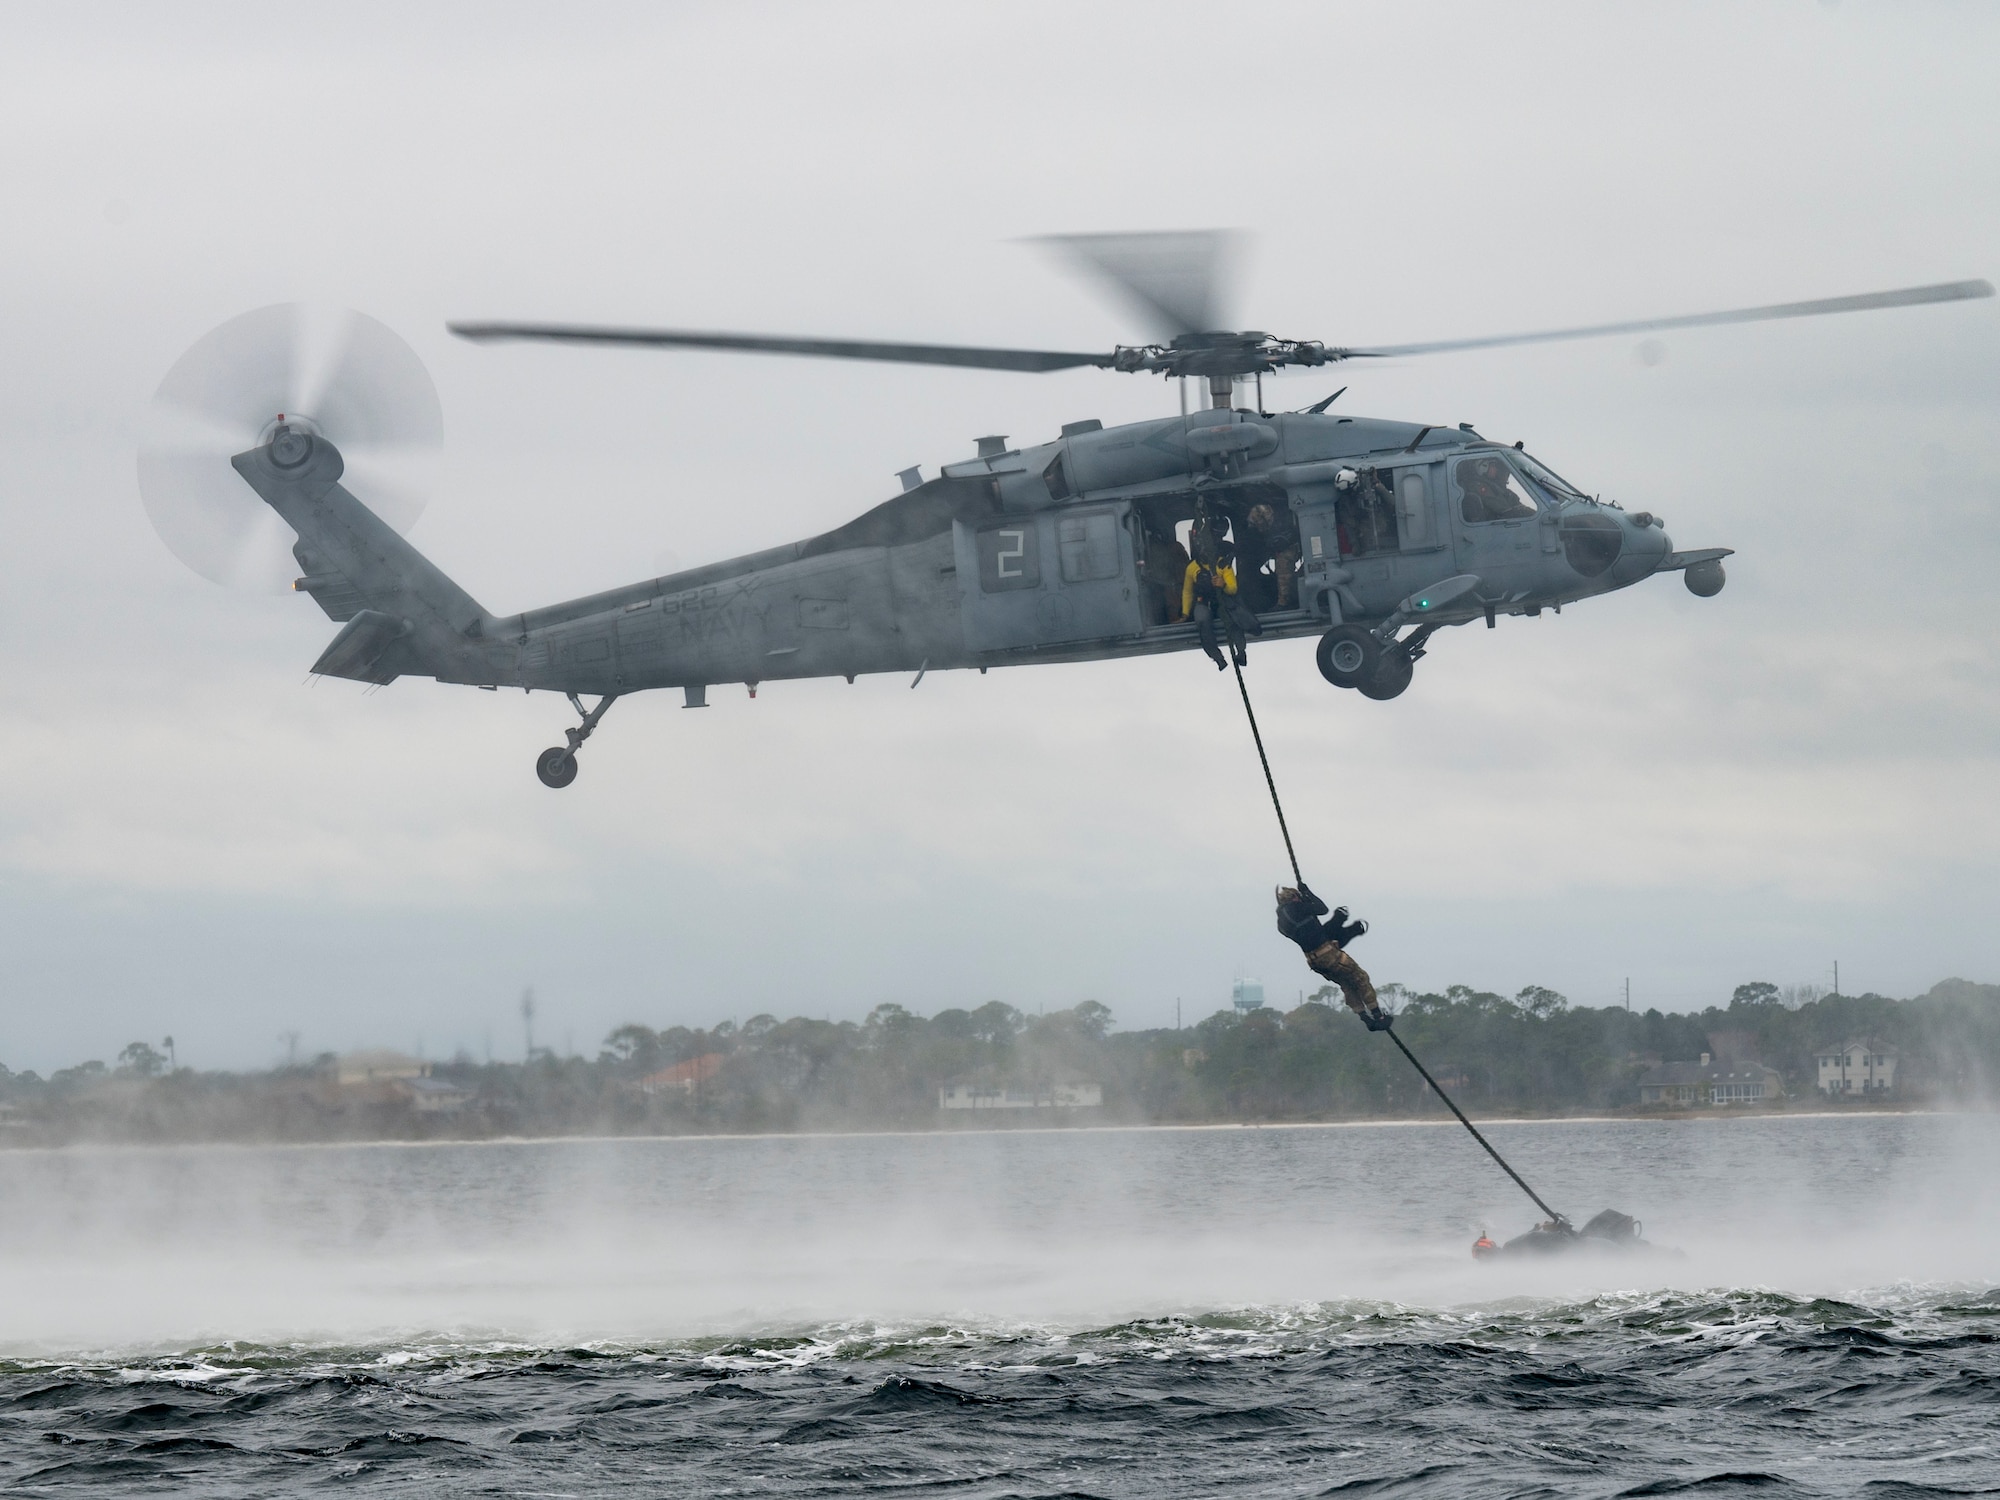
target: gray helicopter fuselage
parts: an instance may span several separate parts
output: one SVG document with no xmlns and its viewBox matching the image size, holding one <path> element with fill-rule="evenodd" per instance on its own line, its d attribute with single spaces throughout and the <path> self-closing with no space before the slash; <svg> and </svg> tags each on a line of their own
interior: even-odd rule
<svg viewBox="0 0 2000 1500">
<path fill-rule="evenodd" d="M 613 695 L 654 688 L 1121 657 L 1193 648 L 1193 626 L 1169 621 L 1160 600 L 1181 581 L 1147 573 L 1148 538 L 1192 517 L 1198 500 L 1237 514 L 1262 501 L 1297 522 L 1299 565 L 1296 604 L 1260 612 L 1267 639 L 1319 634 L 1336 622 L 1380 622 L 1406 597 L 1455 574 L 1476 573 L 1480 584 L 1434 618 L 1452 624 L 1493 614 L 1528 614 L 1631 584 L 1678 562 L 1659 522 L 1515 476 L 1534 514 L 1499 520 L 1469 520 L 1454 464 L 1476 454 L 1512 455 L 1467 430 L 1349 417 L 1209 411 L 1110 428 L 1073 423 L 1057 441 L 961 461 L 841 527 L 812 539 L 494 621 L 485 642 L 483 679 L 499 684 Z M 1362 539 L 1343 508 L 1342 475 L 1366 470 L 1394 502 L 1393 523 Z"/>
<path fill-rule="evenodd" d="M 679 686 L 698 704 L 711 684 L 1126 657 L 1196 646 L 1195 627 L 1179 618 L 1185 557 L 1175 538 L 1202 511 L 1247 537 L 1252 507 L 1270 508 L 1256 545 L 1296 557 L 1294 598 L 1280 599 L 1276 578 L 1245 568 L 1240 586 L 1267 639 L 1320 634 L 1337 625 L 1374 627 L 1388 639 L 1411 614 L 1400 604 L 1440 585 L 1426 627 L 1538 612 L 1723 555 L 1674 552 L 1657 519 L 1590 499 L 1519 451 L 1487 442 L 1470 430 L 1320 415 L 1215 410 L 1111 428 L 1075 422 L 1055 442 L 1009 450 L 1001 439 L 834 530 L 800 542 L 512 616 L 493 616 L 339 485 L 344 463 L 329 441 L 281 426 L 270 444 L 235 457 L 237 470 L 298 534 L 299 583 L 343 628 L 312 670 L 379 684 L 410 674 L 451 682 L 613 696 Z"/>
</svg>

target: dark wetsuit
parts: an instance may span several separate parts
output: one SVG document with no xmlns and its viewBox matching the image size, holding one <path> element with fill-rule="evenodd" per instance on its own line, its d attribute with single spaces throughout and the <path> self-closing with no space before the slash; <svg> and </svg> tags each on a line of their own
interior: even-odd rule
<svg viewBox="0 0 2000 1500">
<path fill-rule="evenodd" d="M 1297 890 L 1281 889 L 1277 905 L 1277 925 L 1281 935 L 1299 945 L 1313 971 L 1339 987 L 1346 1003 L 1371 1030 L 1388 1029 L 1393 1019 L 1381 1010 L 1370 977 L 1345 950 L 1345 946 L 1368 930 L 1365 922 L 1349 922 L 1347 909 L 1343 907 L 1330 914 L 1325 903 L 1302 884 Z"/>
</svg>

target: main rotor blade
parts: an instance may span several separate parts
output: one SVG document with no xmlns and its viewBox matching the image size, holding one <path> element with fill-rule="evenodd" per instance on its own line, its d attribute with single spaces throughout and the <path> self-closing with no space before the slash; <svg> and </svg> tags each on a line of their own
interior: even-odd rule
<svg viewBox="0 0 2000 1500">
<path fill-rule="evenodd" d="M 558 324 L 510 323 L 448 323 L 451 333 L 472 341 L 532 340 L 571 343 L 710 349 L 1003 370 L 1034 373 L 1089 366 L 1113 368 L 1117 355 L 749 335 L 731 333 Z"/>
<path fill-rule="evenodd" d="M 1343 355 L 1351 357 L 1390 357 L 1488 348 L 1677 329 L 1797 318 L 1991 297 L 1996 291 L 1989 281 L 1976 279 L 1880 292 L 1707 313 L 1488 337 L 1345 349 Z"/>
<path fill-rule="evenodd" d="M 1045 236 L 1037 241 L 1107 281 L 1128 298 L 1163 338 L 1211 331 L 1224 327 L 1222 301 L 1231 266 L 1244 237 L 1227 230 Z"/>
</svg>

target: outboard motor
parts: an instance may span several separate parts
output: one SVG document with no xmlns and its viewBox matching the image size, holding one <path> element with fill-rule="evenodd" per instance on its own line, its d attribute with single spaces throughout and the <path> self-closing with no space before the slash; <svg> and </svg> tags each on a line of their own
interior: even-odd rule
<svg viewBox="0 0 2000 1500">
<path fill-rule="evenodd" d="M 1587 1222 L 1580 1231 L 1581 1236 L 1609 1241 L 1621 1247 L 1627 1247 L 1640 1243 L 1642 1227 L 1639 1220 L 1615 1210 L 1605 1209 Z"/>
</svg>

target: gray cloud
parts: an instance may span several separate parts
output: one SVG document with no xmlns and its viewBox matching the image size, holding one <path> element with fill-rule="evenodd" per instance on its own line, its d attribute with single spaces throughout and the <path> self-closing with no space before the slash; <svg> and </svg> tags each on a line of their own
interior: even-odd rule
<svg viewBox="0 0 2000 1500">
<path fill-rule="evenodd" d="M 232 595 L 184 572 L 146 528 L 130 446 L 152 385 L 207 328 L 260 303 L 303 298 L 362 307 L 412 339 L 444 394 L 446 469 L 414 540 L 490 607 L 509 610 L 819 531 L 890 493 L 895 469 L 967 455 L 973 435 L 1172 410 L 1171 388 L 1094 372 L 1035 378 L 729 358 L 463 346 L 442 332 L 447 317 L 540 316 L 1087 348 L 1134 336 L 1120 314 L 1012 240 L 1040 233 L 1232 223 L 1259 235 L 1240 303 L 1246 320 L 1288 335 L 1358 342 L 1425 339 L 1995 274 L 1997 124 L 1985 68 L 2000 20 L 1970 10 L 1266 7 L 1244 22 L 1266 89 L 1219 128 L 1186 106 L 1214 42 L 1200 6 L 517 9 L 15 8 L 0 55 L 0 333 L 0 655 L 11 694 L 0 728 L 0 1061 L 47 1067 L 170 1030 L 206 1062 L 260 1062 L 292 1026 L 313 1045 L 512 1042 L 511 1000 L 532 981 L 584 1046 L 621 1019 L 698 1020 L 765 1009 L 856 1015 L 874 1003 L 1107 1001 L 1131 1024 L 1220 1005 L 1235 972 L 1262 972 L 1280 996 L 1307 977 L 1269 931 L 1266 891 L 1284 868 L 1231 696 L 1199 659 L 767 688 L 688 714 L 663 697 L 619 704 L 561 797 L 535 784 L 528 763 L 567 718 L 555 701 L 400 682 L 377 695 L 303 674 L 332 631 L 305 601 Z M 1813 979 L 1837 956 L 1849 986 L 1909 992 L 1948 972 L 1995 976 L 1997 664 L 1986 600 L 2000 551 L 1997 318 L 1993 303 L 1669 337 L 1652 365 L 1627 341 L 1408 362 L 1269 383 L 1272 404 L 1303 405 L 1351 379 L 1345 407 L 1519 436 L 1572 479 L 1664 514 L 1679 544 L 1737 546 L 1726 593 L 1700 602 L 1667 579 L 1544 619 L 1449 633 L 1393 706 L 1327 690 L 1302 644 L 1258 651 L 1252 675 L 1310 868 L 1376 920 L 1370 967 L 1416 983 L 1554 984 L 1581 1000 L 1703 1004 L 1744 978 Z"/>
</svg>

